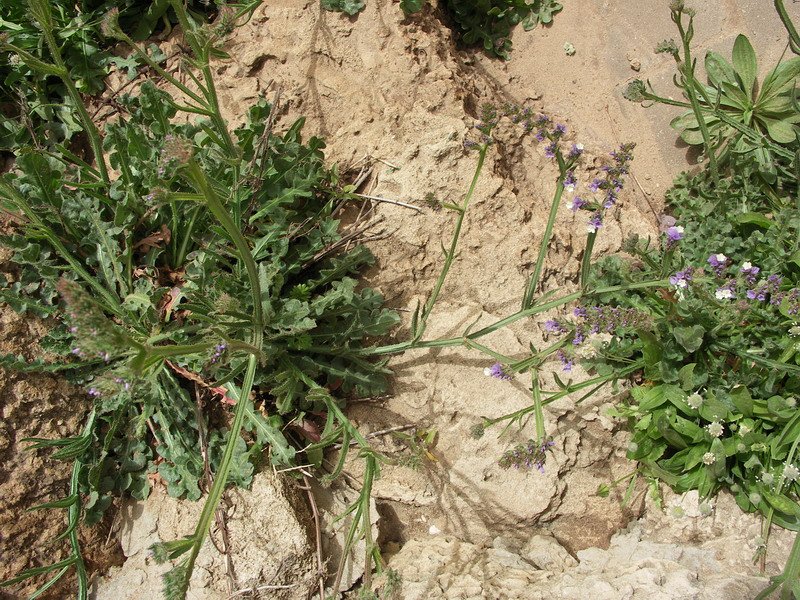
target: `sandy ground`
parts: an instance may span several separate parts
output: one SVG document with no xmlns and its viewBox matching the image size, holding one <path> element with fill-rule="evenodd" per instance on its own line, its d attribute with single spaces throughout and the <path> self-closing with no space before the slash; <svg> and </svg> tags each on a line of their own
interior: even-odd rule
<svg viewBox="0 0 800 600">
<path fill-rule="evenodd" d="M 462 148 L 481 102 L 523 104 L 568 124 L 568 141 L 581 142 L 588 148 L 578 182 L 590 181 L 607 152 L 625 140 L 638 143 L 633 175 L 596 245 L 596 253 L 616 252 L 629 233 L 653 234 L 669 181 L 693 159 L 667 125 L 674 111 L 658 108 L 644 109 L 622 99 L 621 92 L 632 77 L 649 79 L 659 92 L 673 96 L 671 59 L 651 53 L 656 42 L 674 35 L 665 2 L 568 1 L 550 28 L 515 32 L 511 62 L 503 62 L 458 49 L 430 6 L 418 16 L 405 20 L 395 2 L 372 0 L 357 18 L 323 12 L 314 1 L 280 0 L 259 9 L 251 22 L 235 32 L 226 48 L 233 59 L 217 65 L 218 89 L 233 126 L 256 98 L 281 92 L 280 127 L 305 114 L 306 132 L 326 138 L 329 158 L 353 169 L 372 168 L 362 192 L 420 206 L 422 213 L 383 203 L 360 207 L 384 237 L 369 243 L 380 261 L 366 279 L 385 294 L 389 305 L 406 312 L 427 295 L 442 263 L 440 243 L 450 240 L 453 214 L 431 210 L 423 200 L 429 193 L 441 201 L 460 202 L 475 170 L 475 157 Z M 365 433 L 406 424 L 436 431 L 436 441 L 419 468 L 387 465 L 375 487 L 379 535 L 391 565 L 405 578 L 401 598 L 537 598 L 534 592 L 562 598 L 750 598 L 763 582 L 750 562 L 757 522 L 723 501 L 711 518 L 676 517 L 644 502 L 644 493 L 622 508 L 619 493 L 604 500 L 593 495 L 598 486 L 633 469 L 624 457 L 627 435 L 603 413 L 613 398 L 606 393 L 579 406 L 569 398 L 547 407 L 545 427 L 556 443 L 544 473 L 499 470 L 496 463 L 503 450 L 533 435 L 533 422 L 473 439 L 468 432 L 480 419 L 515 410 L 530 404 L 529 377 L 507 382 L 485 378 L 486 358 L 464 350 L 420 351 L 392 359 L 396 379 L 388 398 L 353 405 L 349 414 Z M 485 323 L 515 310 L 536 255 L 557 172 L 537 144 L 508 128 L 490 153 L 465 224 L 461 249 L 430 324 L 429 337 L 457 335 L 477 319 Z M 783 33 L 768 1 L 715 0 L 698 6 L 696 46 L 728 54 L 736 33 L 746 31 L 766 66 L 783 51 Z M 96 587 L 96 598 L 135 598 L 158 593 L 158 573 L 142 570 L 142 547 L 135 536 L 169 538 L 191 527 L 173 501 L 157 495 L 135 514 L 157 514 L 156 526 L 129 519 L 122 528 L 128 564 Z M 546 290 L 566 290 L 573 286 L 586 235 L 583 220 L 564 208 L 559 215 L 544 280 Z M 294 550 L 268 545 L 260 556 L 233 552 L 238 571 L 255 580 L 287 582 L 278 568 L 287 552 L 306 565 L 310 546 L 296 540 Z M 256 512 L 246 508 L 232 517 L 238 536 L 231 542 L 241 551 L 251 532 L 264 539 L 281 539 L 288 527 L 299 541 L 307 513 L 254 523 Z M 523 356 L 529 343 L 542 343 L 541 317 L 494 334 L 485 342 L 504 354 Z M 224 562 L 210 558 L 198 577 L 198 598 L 226 598 Z M 297 588 L 265 591 L 262 597 L 304 597 L 309 582 L 300 577 Z M 776 573 L 786 552 L 786 536 L 777 536 L 768 574 Z M 303 504 L 265 474 L 263 481 L 281 507 L 285 495 Z M 377 449 L 394 453 L 404 446 L 396 437 L 376 437 Z M 576 55 L 565 56 L 564 42 L 575 44 Z M 359 478 L 359 463 L 350 463 L 351 477 Z M 254 559 L 271 567 L 251 569 Z M 357 564 L 347 581 L 358 580 Z"/>
</svg>

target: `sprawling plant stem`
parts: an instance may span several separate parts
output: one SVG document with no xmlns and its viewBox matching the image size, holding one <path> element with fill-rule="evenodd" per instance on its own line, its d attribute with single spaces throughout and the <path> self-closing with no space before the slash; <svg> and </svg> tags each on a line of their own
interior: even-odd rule
<svg viewBox="0 0 800 600">
<path fill-rule="evenodd" d="M 669 287 L 669 281 L 664 279 L 603 287 L 592 290 L 572 292 L 559 298 L 518 311 L 475 332 L 465 333 L 459 337 L 430 340 L 411 340 L 394 344 L 369 348 L 360 351 L 361 355 L 370 356 L 402 353 L 409 350 L 425 348 L 436 348 L 460 346 L 469 346 L 470 342 L 511 324 L 521 319 L 553 309 L 586 297 L 616 292 L 650 288 Z"/>
<path fill-rule="evenodd" d="M 690 42 L 693 36 L 693 16 L 689 15 L 688 27 L 684 28 L 681 10 L 672 11 L 672 18 L 679 30 L 683 48 L 683 60 L 679 67 L 683 77 L 685 89 L 703 138 L 710 169 L 715 184 L 719 185 L 720 179 L 715 149 L 710 136 L 700 104 L 697 98 L 698 93 L 705 95 L 702 85 L 698 83 L 694 71 L 695 66 L 691 54 Z M 713 106 L 710 100 L 706 97 L 707 105 Z"/>
<path fill-rule="evenodd" d="M 445 254 L 445 262 L 431 294 L 424 307 L 419 317 L 419 322 L 416 329 L 413 333 L 415 339 L 420 339 L 424 333 L 427 325 L 427 321 L 435 305 L 455 257 L 462 227 L 470 201 L 476 188 L 483 166 L 489 145 L 484 143 L 480 147 L 478 160 L 472 180 L 463 204 L 450 207 L 458 213 L 453 236 L 449 249 Z"/>
<path fill-rule="evenodd" d="M 548 248 L 552 237 L 555 222 L 559 210 L 564 189 L 564 179 L 566 174 L 566 170 L 563 158 L 559 149 L 556 156 L 559 166 L 560 173 L 557 181 L 548 219 L 540 246 L 534 270 L 528 282 L 523 296 L 522 309 L 530 308 L 533 305 L 535 293 L 538 286 L 546 257 Z"/>
<path fill-rule="evenodd" d="M 252 293 L 253 309 L 252 333 L 250 343 L 255 350 L 250 353 L 242 385 L 240 391 L 231 390 L 237 403 L 222 459 L 214 476 L 214 481 L 191 539 L 192 541 L 185 567 L 179 571 L 180 577 L 177 583 L 172 582 L 173 587 L 164 590 L 169 598 L 185 598 L 195 563 L 211 525 L 216 510 L 226 487 L 235 449 L 244 421 L 258 363 L 258 358 L 262 345 L 264 328 L 261 291 L 258 269 L 247 242 L 240 229 L 228 212 L 208 180 L 205 174 L 194 160 L 190 160 L 186 168 L 187 176 L 198 193 L 202 195 L 209 210 L 229 235 L 239 254 L 240 260 L 244 263 Z"/>
</svg>

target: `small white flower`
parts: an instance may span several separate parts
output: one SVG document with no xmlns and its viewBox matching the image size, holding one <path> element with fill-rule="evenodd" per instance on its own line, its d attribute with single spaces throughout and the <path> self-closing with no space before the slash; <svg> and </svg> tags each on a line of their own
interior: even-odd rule
<svg viewBox="0 0 800 600">
<path fill-rule="evenodd" d="M 719 300 L 729 300 L 734 298 L 734 294 L 733 291 L 727 288 L 721 288 L 715 291 L 715 297 Z"/>
<path fill-rule="evenodd" d="M 756 492 L 753 492 L 749 494 L 748 498 L 751 503 L 755 505 L 761 504 L 760 503 L 762 499 L 762 498 L 760 494 Z"/>
<path fill-rule="evenodd" d="M 741 271 L 748 271 L 752 269 L 752 264 L 749 262 L 744 262 L 741 267 Z"/>
<path fill-rule="evenodd" d="M 491 376 L 492 374 L 491 369 L 487 367 L 488 368 L 484 368 L 483 372 L 485 376 Z"/>
<path fill-rule="evenodd" d="M 584 149 L 584 145 L 581 143 L 577 143 L 576 142 L 575 147 L 577 150 L 582 152 Z"/>
<path fill-rule="evenodd" d="M 739 428 L 739 433 L 742 437 L 746 435 L 752 431 L 751 428 L 744 424 L 741 424 Z"/>
<path fill-rule="evenodd" d="M 742 453 L 746 452 L 747 448 L 745 444 L 743 442 L 739 442 L 736 447 L 737 452 Z"/>
<path fill-rule="evenodd" d="M 794 465 L 790 464 L 786 464 L 783 470 L 783 474 L 786 479 L 792 482 L 796 481 L 800 475 L 800 470 Z"/>
<path fill-rule="evenodd" d="M 793 337 L 797 337 L 800 336 L 800 325 L 795 325 L 789 329 L 789 335 Z"/>
<path fill-rule="evenodd" d="M 727 261 L 727 256 L 721 253 L 715 255 L 716 260 L 720 263 L 723 263 Z"/>
<path fill-rule="evenodd" d="M 694 409 L 699 409 L 703 402 L 702 396 L 698 393 L 693 393 L 687 397 L 686 401 L 689 406 Z"/>
<path fill-rule="evenodd" d="M 631 453 L 635 453 L 638 449 L 638 444 L 632 441 L 628 444 L 627 450 Z"/>
<path fill-rule="evenodd" d="M 671 507 L 670 511 L 673 518 L 681 518 L 685 516 L 685 510 L 680 506 L 675 506 Z"/>
<path fill-rule="evenodd" d="M 685 230 L 683 226 L 678 226 L 673 226 L 672 228 L 673 232 L 677 233 L 678 234 L 684 234 Z"/>
<path fill-rule="evenodd" d="M 575 184 L 565 184 L 563 189 L 569 193 L 572 193 L 575 189 L 576 188 Z M 571 209 L 574 204 L 570 206 Z"/>
<path fill-rule="evenodd" d="M 719 438 L 722 434 L 724 432 L 724 428 L 722 424 L 718 422 L 714 422 L 709 424 L 706 428 L 708 432 L 712 437 Z"/>
<path fill-rule="evenodd" d="M 429 534 L 433 536 L 437 535 L 442 532 L 441 531 L 435 524 L 432 524 L 429 528 Z"/>
<path fill-rule="evenodd" d="M 598 228 L 591 224 L 587 224 L 586 229 L 587 233 L 596 233 L 598 229 Z"/>
<path fill-rule="evenodd" d="M 702 458 L 702 462 L 707 465 L 711 465 L 715 463 L 716 461 L 716 456 L 711 452 L 706 452 L 703 456 Z"/>
<path fill-rule="evenodd" d="M 706 517 L 711 515 L 713 511 L 713 505 L 708 501 L 704 501 L 699 504 L 698 508 L 701 515 L 702 516 Z"/>
<path fill-rule="evenodd" d="M 786 398 L 785 402 L 788 408 L 795 408 L 797 404 L 797 400 L 793 397 L 788 397 L 790 398 Z"/>
<path fill-rule="evenodd" d="M 770 486 L 774 483 L 774 475 L 771 473 L 764 471 L 761 475 L 761 480 L 765 485 Z"/>
</svg>

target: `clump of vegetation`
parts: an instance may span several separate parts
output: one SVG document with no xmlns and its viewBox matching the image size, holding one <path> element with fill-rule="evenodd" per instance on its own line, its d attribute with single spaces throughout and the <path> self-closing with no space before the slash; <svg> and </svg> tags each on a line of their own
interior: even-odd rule
<svg viewBox="0 0 800 600">
<path fill-rule="evenodd" d="M 449 16 L 457 25 L 460 41 L 469 46 L 481 45 L 488 54 L 507 59 L 512 48 L 510 36 L 514 27 L 521 23 L 527 32 L 540 24 L 547 25 L 551 23 L 554 15 L 563 9 L 562 5 L 554 0 L 447 0 L 445 6 Z M 366 5 L 364 0 L 321 0 L 322 7 L 330 11 L 343 12 L 350 16 L 357 15 Z M 425 5 L 425 0 L 401 0 L 400 7 L 408 15 L 421 11 Z"/>
<path fill-rule="evenodd" d="M 624 246 L 629 258 L 609 257 L 598 262 L 591 275 L 592 286 L 626 285 L 667 277 L 670 287 L 600 295 L 604 311 L 619 314 L 632 311 L 641 316 L 636 327 L 606 329 L 606 338 L 592 355 L 582 357 L 587 367 L 606 373 L 641 360 L 643 383 L 632 388 L 630 402 L 617 408 L 616 415 L 628 419 L 634 432 L 627 456 L 639 462 L 639 471 L 664 482 L 680 493 L 695 489 L 706 502 L 720 490 L 728 489 L 744 512 L 760 512 L 765 518 L 763 537 L 766 541 L 772 524 L 800 532 L 800 414 L 796 408 L 800 389 L 800 247 L 799 177 L 796 170 L 800 109 L 795 100 L 800 58 L 783 59 L 758 85 L 756 53 L 744 35 L 735 40 L 732 65 L 713 52 L 706 55 L 707 87 L 696 80 L 690 45 L 694 13 L 681 2 L 672 2 L 671 13 L 680 35 L 679 44 L 669 39 L 656 50 L 673 54 L 679 67 L 676 81 L 688 102 L 678 102 L 658 95 L 640 81 L 628 87 L 629 99 L 684 107 L 690 110 L 672 122 L 687 143 L 702 145 L 707 167 L 696 176 L 680 175 L 666 197 L 672 215 L 663 219 L 659 240 L 630 238 Z M 782 584 L 786 598 L 796 589 L 800 537 L 785 570 L 758 598 L 764 598 Z M 776 4 L 791 36 L 795 30 L 780 1 Z"/>
<path fill-rule="evenodd" d="M 66 89 L 62 79 L 31 64 L 31 58 L 47 62 L 50 51 L 33 19 L 27 2 L 3 2 L 0 6 L 0 34 L 9 43 L 26 52 L 27 60 L 17 53 L 3 53 L 0 57 L 0 151 L 13 152 L 16 147 L 31 145 L 48 149 L 60 144 L 70 145 L 71 140 L 83 131 L 80 120 L 75 118 L 76 106 L 74 97 Z M 131 79 L 147 66 L 135 53 L 128 57 L 115 55 L 110 47 L 117 41 L 106 36 L 103 30 L 104 15 L 111 10 L 119 11 L 121 28 L 136 41 L 145 40 L 157 32 L 168 33 L 178 18 L 168 0 L 128 0 L 124 3 L 113 0 L 99 0 L 76 3 L 63 0 L 51 0 L 49 17 L 55 43 L 75 89 L 81 94 L 96 94 L 104 90 L 104 81 L 112 66 L 126 70 Z M 261 0 L 254 0 L 245 4 L 224 4 L 192 0 L 186 4 L 190 16 L 200 23 L 219 18 L 232 10 L 253 12 Z M 162 64 L 166 59 L 155 44 L 150 44 L 146 49 L 154 63 Z"/>
</svg>

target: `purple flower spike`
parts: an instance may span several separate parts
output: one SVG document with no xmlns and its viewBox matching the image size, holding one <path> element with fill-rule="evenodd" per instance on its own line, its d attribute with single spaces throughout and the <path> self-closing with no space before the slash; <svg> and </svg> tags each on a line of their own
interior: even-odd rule
<svg viewBox="0 0 800 600">
<path fill-rule="evenodd" d="M 545 156 L 548 158 L 554 158 L 557 147 L 557 145 L 554 141 L 545 147 L 544 152 Z"/>
<path fill-rule="evenodd" d="M 601 228 L 603 223 L 602 219 L 602 215 L 598 212 L 594 212 L 590 217 L 587 223 L 586 229 L 588 233 L 595 233 Z"/>
<path fill-rule="evenodd" d="M 562 370 L 565 372 L 571 372 L 573 368 L 574 364 L 573 360 L 571 360 L 563 350 L 557 350 L 557 357 L 562 364 Z"/>
<path fill-rule="evenodd" d="M 495 363 L 492 367 L 484 369 L 484 374 L 491 377 L 505 381 L 509 381 L 513 378 L 505 372 L 502 365 L 499 363 Z"/>
</svg>

